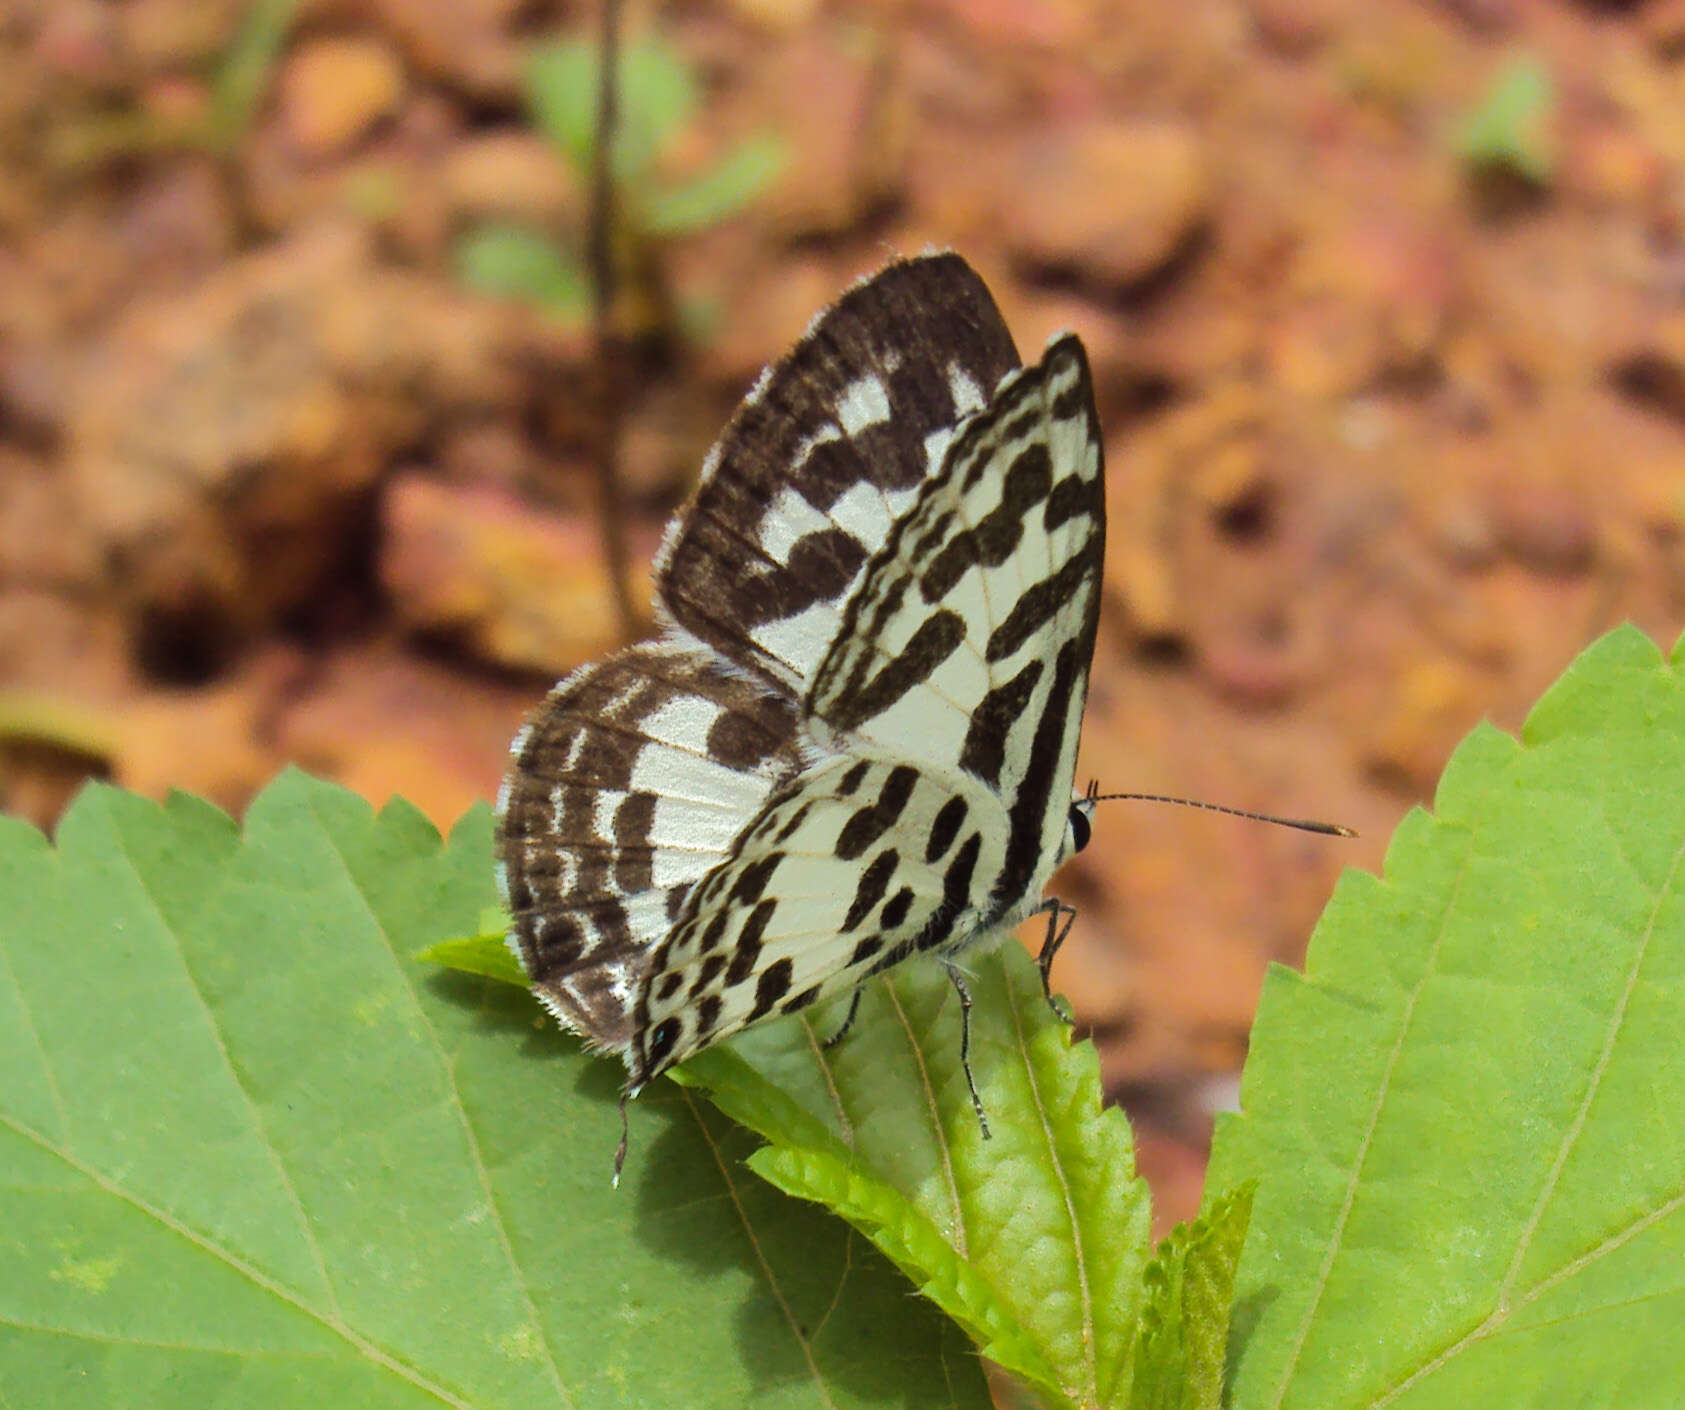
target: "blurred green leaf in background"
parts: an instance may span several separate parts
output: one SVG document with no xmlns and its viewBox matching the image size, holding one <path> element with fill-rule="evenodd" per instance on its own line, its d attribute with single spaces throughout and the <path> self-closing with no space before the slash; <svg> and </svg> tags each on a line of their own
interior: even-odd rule
<svg viewBox="0 0 1685 1410">
<path fill-rule="evenodd" d="M 1498 72 L 1478 106 L 1466 120 L 1457 137 L 1456 148 L 1463 160 L 1474 170 L 1507 172 L 1539 186 L 1549 185 L 1556 168 L 1556 147 L 1551 126 L 1555 103 L 1555 83 L 1549 66 L 1535 55 L 1523 54 L 1512 57 Z"/>
<path fill-rule="evenodd" d="M 654 34 L 630 45 L 622 55 L 617 123 L 612 138 L 617 243 L 634 269 L 645 263 L 659 242 L 719 224 L 748 206 L 778 177 L 788 159 L 785 144 L 772 134 L 752 134 L 726 150 L 712 165 L 683 179 L 667 179 L 661 172 L 662 155 L 692 126 L 701 105 L 695 76 L 680 55 Z M 457 245 L 457 269 L 468 286 L 497 296 L 525 299 L 565 320 L 582 320 L 588 308 L 589 281 L 570 231 L 563 234 L 498 224 L 466 232 Z M 594 163 L 600 56 L 592 42 L 572 40 L 541 47 L 530 57 L 526 77 L 527 106 L 535 124 L 570 164 L 586 185 Z"/>
</svg>

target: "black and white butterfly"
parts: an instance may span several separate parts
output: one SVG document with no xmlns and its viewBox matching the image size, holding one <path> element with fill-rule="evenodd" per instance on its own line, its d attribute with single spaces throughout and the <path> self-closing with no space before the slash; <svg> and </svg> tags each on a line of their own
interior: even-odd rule
<svg viewBox="0 0 1685 1410">
<path fill-rule="evenodd" d="M 1040 894 L 1052 871 L 1087 842 L 1095 799 L 1071 791 L 1099 606 L 1105 525 L 1102 450 L 1085 353 L 1074 335 L 1053 339 L 1038 362 L 1024 368 L 986 286 L 960 257 L 939 254 L 894 263 L 845 294 L 752 389 L 705 463 L 697 493 L 673 521 L 654 571 L 661 635 L 580 670 L 558 684 L 516 739 L 497 814 L 502 879 L 514 948 L 539 997 L 565 1026 L 626 1060 L 630 1095 L 671 1065 L 746 1026 L 853 990 L 888 968 L 923 953 L 944 963 L 969 1009 L 957 958 L 1039 911 L 1050 916 L 1043 974 L 1068 909 Z"/>
</svg>

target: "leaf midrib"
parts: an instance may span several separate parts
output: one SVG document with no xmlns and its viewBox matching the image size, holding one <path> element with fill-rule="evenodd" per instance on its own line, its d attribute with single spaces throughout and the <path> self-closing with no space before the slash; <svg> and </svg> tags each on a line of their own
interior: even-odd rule
<svg viewBox="0 0 1685 1410">
<path fill-rule="evenodd" d="M 1092 1293 L 1089 1280 L 1083 1224 L 1079 1216 L 1040 1086 L 1030 1056 L 1018 1003 L 1019 995 L 1013 991 L 1013 979 L 1010 971 L 1003 971 L 1008 995 L 1008 1006 L 1019 1040 L 1017 1045 L 1031 1093 L 1033 1110 L 1037 1113 L 1047 1145 L 1048 1162 L 1057 1182 L 1065 1206 L 1070 1232 L 1070 1246 L 1076 1267 L 1082 1312 L 1085 1382 L 1083 1389 L 1089 1403 L 1099 1406 L 1098 1364 Z"/>
</svg>

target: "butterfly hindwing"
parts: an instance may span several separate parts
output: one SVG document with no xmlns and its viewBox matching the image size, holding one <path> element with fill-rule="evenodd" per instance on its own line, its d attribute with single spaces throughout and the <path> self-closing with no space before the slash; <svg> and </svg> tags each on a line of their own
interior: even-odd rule
<svg viewBox="0 0 1685 1410">
<path fill-rule="evenodd" d="M 949 932 L 973 906 L 973 884 L 1000 867 L 999 833 L 986 823 L 994 803 L 983 789 L 958 781 L 961 792 L 905 763 L 834 757 L 806 772 L 771 800 L 744 837 L 739 851 L 692 890 L 678 923 L 655 953 L 637 1008 L 633 1080 L 638 1085 L 695 1050 L 772 1014 L 793 1012 L 853 987 Z"/>
<path fill-rule="evenodd" d="M 622 1051 L 631 1040 L 632 1004 L 652 950 L 671 927 L 691 885 L 727 859 L 747 819 L 798 769 L 796 711 L 788 699 L 725 669 L 711 651 L 671 640 L 637 645 L 573 674 L 557 686 L 515 741 L 512 765 L 499 801 L 498 836 L 504 893 L 512 916 L 510 940 L 536 990 L 561 1021 L 602 1047 Z"/>
<path fill-rule="evenodd" d="M 673 524 L 656 567 L 657 600 L 672 620 L 718 652 L 800 697 L 841 626 L 843 607 L 856 588 L 868 559 L 941 461 L 947 439 L 964 414 L 981 409 L 1002 377 L 1019 364 L 1013 342 L 981 279 L 956 255 L 935 255 L 893 264 L 846 294 L 817 319 L 793 351 L 764 374 L 708 456 L 695 497 Z"/>
</svg>

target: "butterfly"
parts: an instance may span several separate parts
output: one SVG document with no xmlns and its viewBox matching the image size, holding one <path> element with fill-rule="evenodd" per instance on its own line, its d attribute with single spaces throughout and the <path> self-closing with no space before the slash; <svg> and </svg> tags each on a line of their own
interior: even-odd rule
<svg viewBox="0 0 1685 1410">
<path fill-rule="evenodd" d="M 628 1098 L 676 1062 L 751 1025 L 853 991 L 893 966 L 925 954 L 945 965 L 959 995 L 968 1081 L 970 997 L 956 959 L 1039 912 L 1049 916 L 1042 977 L 1075 912 L 1041 893 L 1053 870 L 1088 841 L 1096 796 L 1071 789 L 1100 603 L 1105 527 L 1102 448 L 1086 355 L 1076 336 L 1059 336 L 1025 367 L 985 284 L 960 257 L 943 252 L 893 263 L 844 294 L 753 387 L 705 461 L 696 493 L 672 521 L 653 571 L 659 634 L 561 680 L 515 739 L 497 810 L 499 868 L 513 948 L 540 999 L 564 1026 L 625 1060 Z"/>
</svg>

